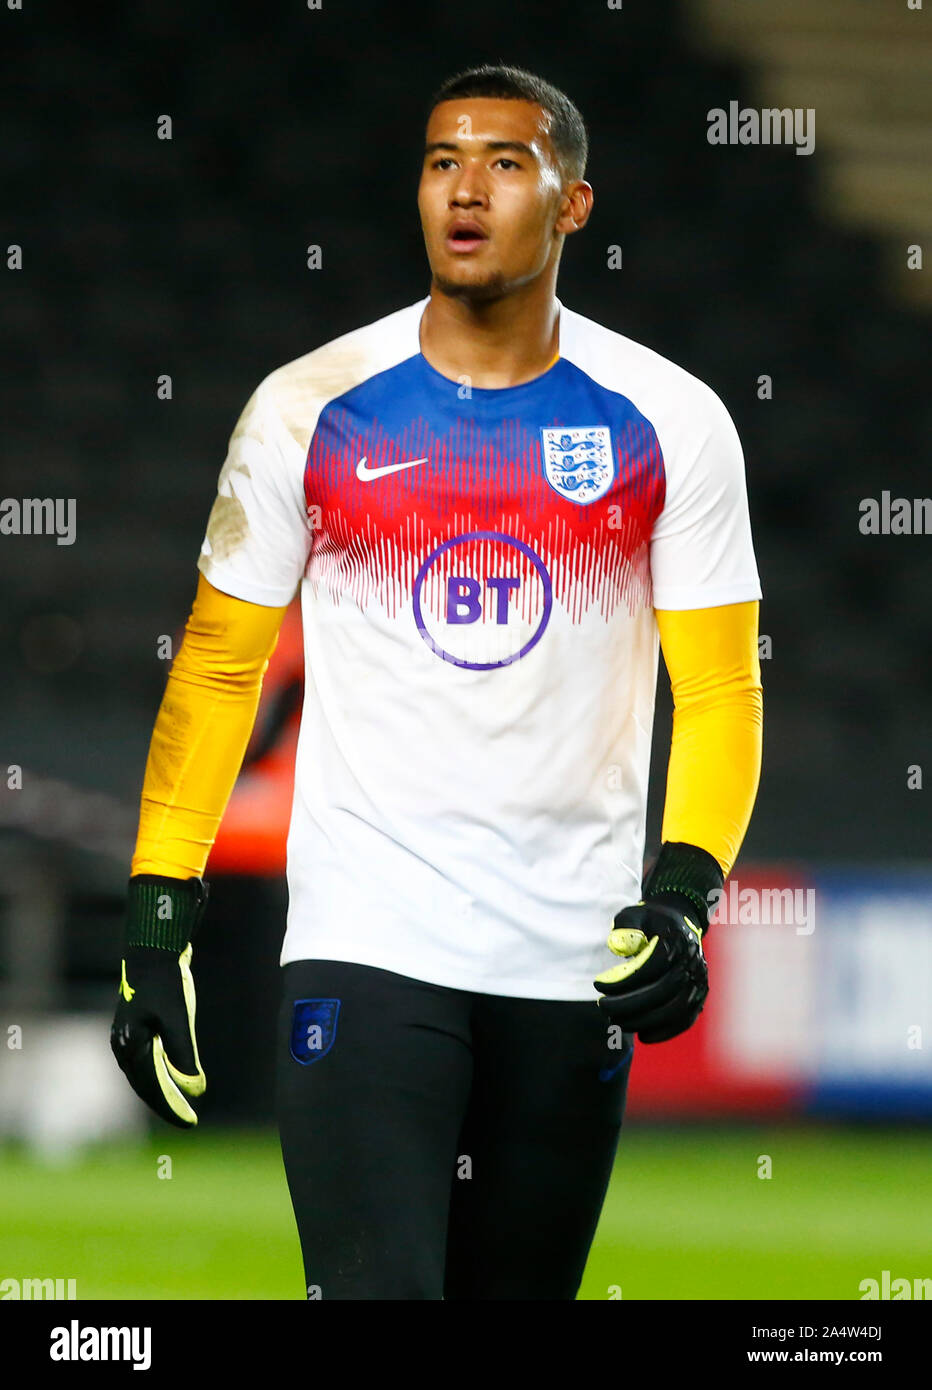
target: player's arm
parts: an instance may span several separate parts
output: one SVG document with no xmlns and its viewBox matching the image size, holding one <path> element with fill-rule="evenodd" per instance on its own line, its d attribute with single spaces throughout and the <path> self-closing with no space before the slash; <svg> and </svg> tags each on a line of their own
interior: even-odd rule
<svg viewBox="0 0 932 1390">
<path fill-rule="evenodd" d="M 262 683 L 287 608 L 248 603 L 219 591 L 200 573 L 195 598 L 155 722 L 145 770 L 138 832 L 129 885 L 126 942 L 118 1004 L 111 1035 L 113 1052 L 137 1093 L 160 1115 L 183 1128 L 198 1123 L 190 1101 L 206 1089 L 194 1032 L 195 994 L 190 968 L 193 941 L 208 894 L 201 877 L 240 769 L 256 717 Z"/>
<path fill-rule="evenodd" d="M 142 792 L 138 833 L 131 868 L 132 875 L 157 875 L 185 879 L 201 876 L 234 786 L 256 718 L 263 679 L 288 606 L 272 607 L 246 602 L 219 591 L 201 573 L 181 647 L 172 666 L 151 739 Z"/>
<path fill-rule="evenodd" d="M 282 400 L 291 400 L 294 389 L 284 368 L 267 376 L 248 399 L 231 435 L 198 560 L 199 582 L 183 641 L 172 667 L 152 736 L 145 773 L 137 841 L 131 867 L 124 966 L 111 1040 L 115 1056 L 136 1090 L 161 1116 L 184 1128 L 198 1123 L 190 1100 L 206 1089 L 194 1033 L 194 988 L 191 977 L 191 944 L 202 916 L 207 892 L 201 876 L 244 757 L 257 713 L 263 677 L 285 615 L 305 571 L 312 543 L 304 487 L 306 443 L 282 417 Z"/>
<path fill-rule="evenodd" d="M 651 530 L 650 565 L 654 612 L 673 691 L 675 709 L 660 852 L 641 889 L 641 902 L 618 913 L 608 946 L 624 962 L 596 979 L 601 1007 L 644 1042 L 662 1042 L 688 1029 L 701 1012 L 709 987 L 702 947 L 710 894 L 724 885 L 746 832 L 761 772 L 762 698 L 757 642 L 758 604 L 762 594 L 753 548 L 742 445 L 723 401 L 695 378 L 676 376 L 666 400 L 658 399 L 664 474 L 663 504 Z"/>
<path fill-rule="evenodd" d="M 656 611 L 662 650 L 670 679 L 674 705 L 672 737 L 661 836 L 663 844 L 684 843 L 699 846 L 716 860 L 725 878 L 733 868 L 749 824 L 759 784 L 762 755 L 763 701 L 758 645 L 759 602 L 750 602 L 689 611 Z M 705 893 L 698 909 L 706 907 L 709 897 Z"/>
<path fill-rule="evenodd" d="M 655 612 L 674 699 L 673 729 L 664 808 L 661 851 L 643 885 L 641 902 L 618 913 L 608 945 L 624 962 L 599 976 L 595 984 L 606 996 L 600 1002 L 614 1020 L 646 1042 L 663 1042 L 690 1027 L 702 1010 L 709 986 L 700 942 L 708 924 L 710 894 L 722 887 L 734 864 L 747 829 L 759 785 L 762 748 L 763 703 L 758 650 L 758 601 L 702 609 Z"/>
</svg>

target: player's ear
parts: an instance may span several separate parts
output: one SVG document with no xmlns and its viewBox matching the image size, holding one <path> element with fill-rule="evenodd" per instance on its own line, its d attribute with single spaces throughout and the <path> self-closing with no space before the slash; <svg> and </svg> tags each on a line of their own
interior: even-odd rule
<svg viewBox="0 0 932 1390">
<path fill-rule="evenodd" d="M 594 193 L 590 184 L 581 179 L 572 181 L 564 187 L 560 212 L 555 227 L 555 231 L 568 235 L 582 229 L 586 224 L 590 216 L 594 200 Z"/>
</svg>

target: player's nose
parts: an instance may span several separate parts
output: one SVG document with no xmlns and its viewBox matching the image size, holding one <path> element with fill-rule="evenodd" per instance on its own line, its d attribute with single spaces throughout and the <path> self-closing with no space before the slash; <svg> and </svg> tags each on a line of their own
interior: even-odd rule
<svg viewBox="0 0 932 1390">
<path fill-rule="evenodd" d="M 478 205 L 485 206 L 488 201 L 488 195 L 481 173 L 467 170 L 463 170 L 451 194 L 450 203 L 451 208 L 461 209 Z"/>
</svg>

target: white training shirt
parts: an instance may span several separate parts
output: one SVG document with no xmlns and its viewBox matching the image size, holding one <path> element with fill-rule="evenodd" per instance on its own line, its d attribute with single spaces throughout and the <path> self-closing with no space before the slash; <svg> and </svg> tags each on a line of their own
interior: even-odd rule
<svg viewBox="0 0 932 1390">
<path fill-rule="evenodd" d="M 281 962 L 316 957 L 362 963 L 444 986 L 516 997 L 571 1000 L 598 999 L 592 978 L 616 961 L 604 943 L 617 911 L 640 898 L 659 637 L 653 609 L 693 609 L 760 599 L 741 448 L 732 420 L 710 387 L 647 348 L 560 305 L 559 360 L 534 381 L 505 389 L 481 389 L 441 376 L 420 353 L 418 329 L 427 297 L 282 366 L 261 381 L 234 430 L 197 567 L 214 587 L 244 601 L 283 607 L 301 586 L 307 679 L 288 844 L 289 909 Z"/>
</svg>

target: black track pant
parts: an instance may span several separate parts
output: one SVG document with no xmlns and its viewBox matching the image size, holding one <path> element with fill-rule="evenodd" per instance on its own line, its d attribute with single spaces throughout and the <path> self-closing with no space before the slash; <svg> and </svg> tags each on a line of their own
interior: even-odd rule
<svg viewBox="0 0 932 1390">
<path fill-rule="evenodd" d="M 308 1297 L 327 1299 L 575 1299 L 608 1184 L 622 1122 L 634 1039 L 612 1027 L 594 1002 L 537 1001 L 474 993 L 428 984 L 385 970 L 343 962 L 304 960 L 284 966 L 277 1058 L 277 1106 L 284 1162 L 303 1253 Z"/>
</svg>

